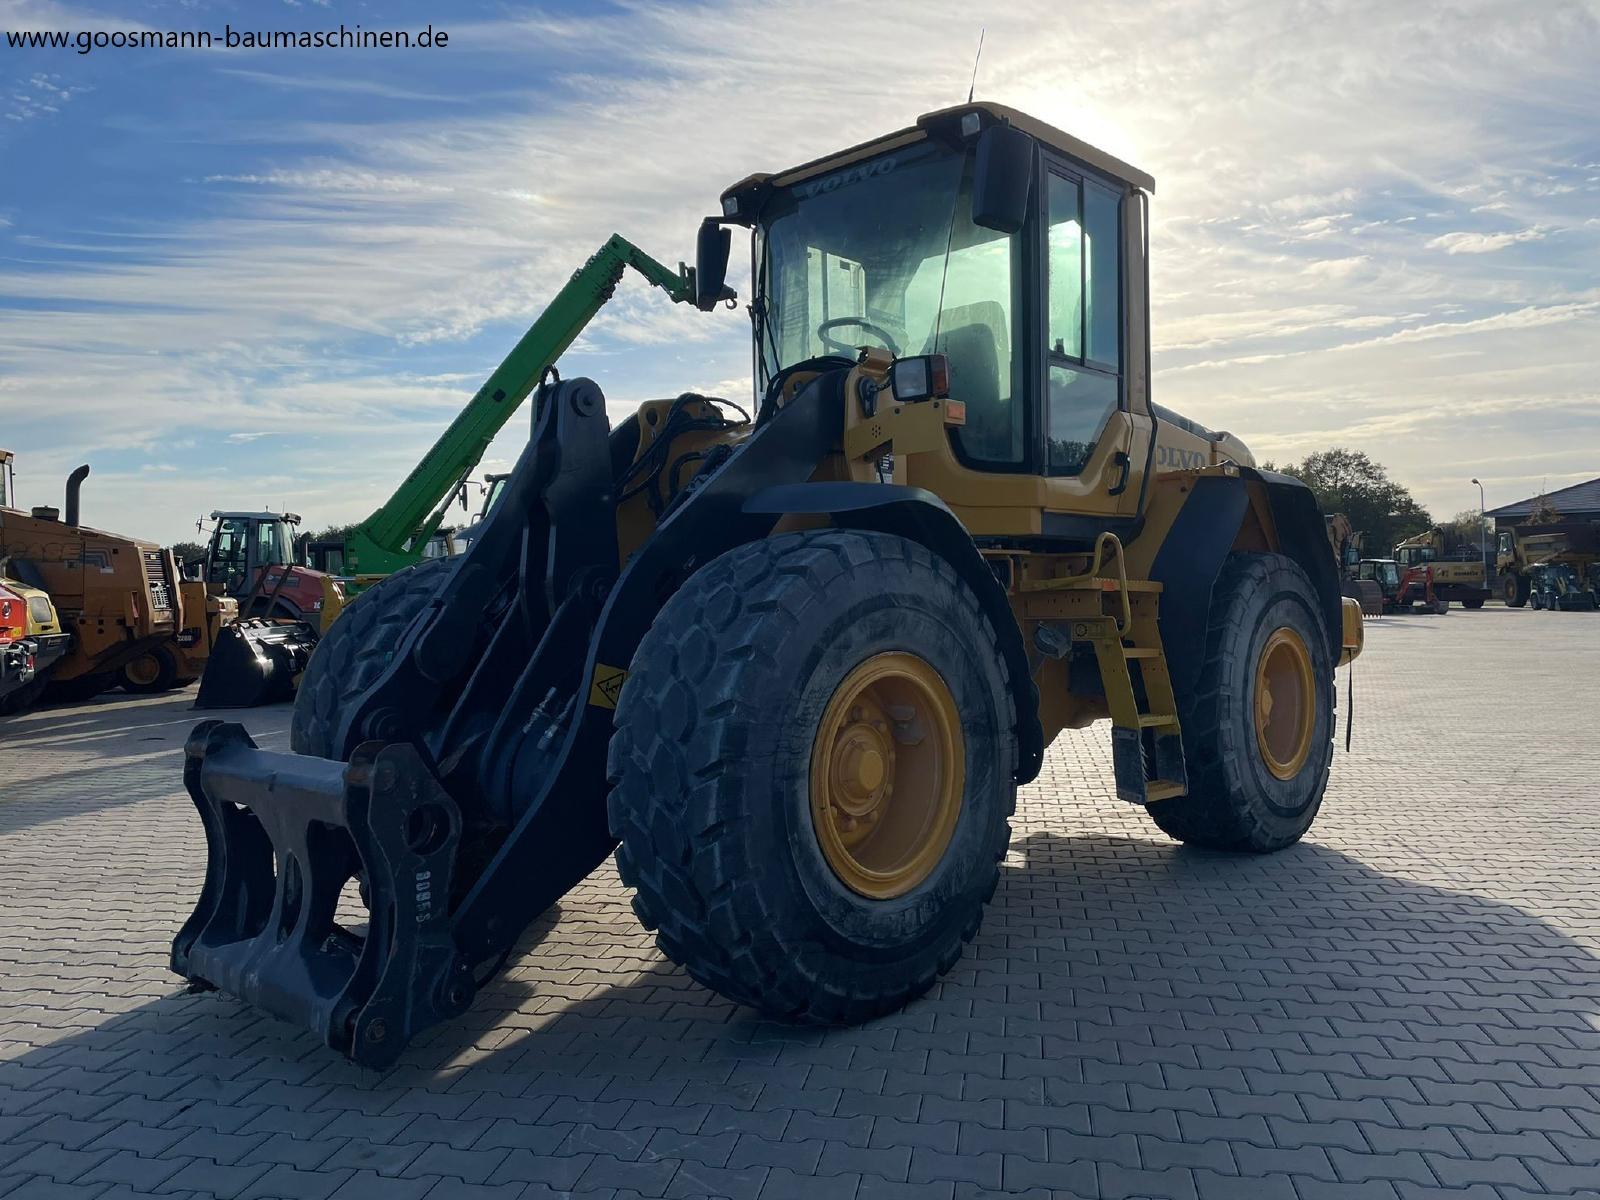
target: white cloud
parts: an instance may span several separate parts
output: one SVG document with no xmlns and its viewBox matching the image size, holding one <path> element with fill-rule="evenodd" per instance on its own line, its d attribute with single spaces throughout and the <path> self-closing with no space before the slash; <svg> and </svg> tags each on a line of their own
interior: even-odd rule
<svg viewBox="0 0 1600 1200">
<path fill-rule="evenodd" d="M 1537 229 L 1527 229 L 1519 231 L 1489 234 L 1465 231 L 1457 231 L 1438 236 L 1425 243 L 1429 249 L 1443 249 L 1449 254 L 1480 254 L 1493 252 L 1518 243 L 1541 240 L 1545 235 L 1545 231 Z"/>
<path fill-rule="evenodd" d="M 0 258 L 0 295 L 21 301 L 0 321 L 0 408 L 52 413 L 11 426 L 51 469 L 85 453 L 168 443 L 203 411 L 208 428 L 296 435 L 292 454 L 264 446 L 260 479 L 192 473 L 159 490 L 96 474 L 107 497 L 141 505 L 174 536 L 193 513 L 230 501 L 221 491 L 283 489 L 276 472 L 298 473 L 296 506 L 318 524 L 358 517 L 384 496 L 583 257 L 616 230 L 671 264 L 689 254 L 695 224 L 727 182 L 873 136 L 964 96 L 977 22 L 965 5 L 818 1 L 802 6 L 726 0 L 685 9 L 630 5 L 588 18 L 537 13 L 451 28 L 451 47 L 542 80 L 550 90 L 487 107 L 429 103 L 426 76 L 401 81 L 417 97 L 380 111 L 383 120 L 288 129 L 227 114 L 230 135 L 254 160 L 193 182 L 210 216 L 130 227 L 117 213 L 83 237 L 106 249 L 67 273 Z M 1452 395 L 1478 395 L 1508 351 L 1527 372 L 1512 381 L 1522 418 L 1555 411 L 1568 453 L 1600 459 L 1596 430 L 1540 398 L 1573 393 L 1575 346 L 1600 332 L 1582 263 L 1597 256 L 1592 179 L 1579 190 L 1596 91 L 1586 70 L 1600 54 L 1594 6 L 1558 0 L 1535 11 L 1474 0 L 1446 7 L 1362 1 L 1312 9 L 1223 3 L 1079 4 L 1064 29 L 1056 5 L 1030 0 L 990 15 L 978 94 L 1018 105 L 1154 172 L 1154 332 L 1161 399 L 1289 457 L 1361 435 L 1392 466 L 1432 478 L 1439 460 L 1483 462 L 1506 436 L 1495 411 L 1450 420 Z M 748 370 L 747 322 L 741 314 L 688 312 L 629 281 L 574 351 L 570 368 L 595 373 L 615 406 Z M 822 30 L 830 43 L 889 46 L 917 72 L 795 71 L 793 47 L 817 44 Z M 1505 228 L 1566 231 L 1563 262 L 1544 268 L 1520 258 L 1554 246 L 1520 235 L 1468 233 L 1473 207 L 1491 204 Z M 334 74 L 259 79 L 228 64 L 232 88 L 335 87 Z M 527 426 L 517 419 L 492 453 L 509 463 Z M 1496 255 L 1472 251 L 1465 240 L 1501 238 Z M 703 29 L 725 30 L 716 54 L 706 54 Z M 283 146 L 312 139 L 318 154 L 287 154 Z M 490 350 L 464 339 L 493 328 Z"/>
</svg>

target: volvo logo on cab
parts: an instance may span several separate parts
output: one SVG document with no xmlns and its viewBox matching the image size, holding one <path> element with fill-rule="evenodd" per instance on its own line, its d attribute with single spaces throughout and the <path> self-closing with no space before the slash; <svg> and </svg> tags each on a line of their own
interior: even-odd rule
<svg viewBox="0 0 1600 1200">
<path fill-rule="evenodd" d="M 1192 451 L 1164 445 L 1157 445 L 1157 467 L 1175 470 L 1198 469 L 1206 465 L 1206 454 L 1202 451 Z"/>
</svg>

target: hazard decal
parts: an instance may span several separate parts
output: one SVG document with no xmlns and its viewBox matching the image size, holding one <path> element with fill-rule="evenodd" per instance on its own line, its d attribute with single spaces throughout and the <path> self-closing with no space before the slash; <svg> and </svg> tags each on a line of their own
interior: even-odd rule
<svg viewBox="0 0 1600 1200">
<path fill-rule="evenodd" d="M 612 667 L 597 663 L 595 669 L 589 700 L 589 705 L 609 709 L 615 709 L 620 692 L 627 677 L 627 671 L 622 668 Z"/>
</svg>

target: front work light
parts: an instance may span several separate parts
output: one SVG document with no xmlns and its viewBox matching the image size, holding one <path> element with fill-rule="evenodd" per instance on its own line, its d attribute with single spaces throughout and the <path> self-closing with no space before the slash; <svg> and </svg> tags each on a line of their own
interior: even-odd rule
<svg viewBox="0 0 1600 1200">
<path fill-rule="evenodd" d="M 916 402 L 949 395 L 949 368 L 947 356 L 940 354 L 898 359 L 890 369 L 890 384 L 895 400 L 905 403 Z"/>
</svg>

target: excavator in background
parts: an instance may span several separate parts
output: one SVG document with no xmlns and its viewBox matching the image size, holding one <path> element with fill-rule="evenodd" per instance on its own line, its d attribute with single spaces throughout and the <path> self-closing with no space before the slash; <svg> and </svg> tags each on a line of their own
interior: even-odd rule
<svg viewBox="0 0 1600 1200">
<path fill-rule="evenodd" d="M 1484 545 L 1460 538 L 1453 527 L 1435 526 L 1405 540 L 1394 546 L 1394 558 L 1403 572 L 1425 566 L 1431 567 L 1431 583 L 1434 596 L 1447 602 L 1457 602 L 1467 609 L 1480 610 L 1493 593 L 1488 585 Z"/>
<path fill-rule="evenodd" d="M 1375 587 L 1379 598 L 1376 605 L 1385 614 L 1428 613 L 1443 615 L 1449 611 L 1450 601 L 1435 591 L 1432 563 L 1403 568 L 1395 559 L 1385 559 L 1359 559 L 1354 571 L 1354 579 L 1362 591 L 1358 594 L 1364 613 L 1368 611 L 1369 597 Z"/>
<path fill-rule="evenodd" d="M 1338 568 L 1342 595 L 1356 600 L 1360 605 L 1363 616 L 1382 616 L 1385 610 L 1385 593 L 1379 582 L 1371 575 L 1363 577 L 1360 571 L 1365 533 L 1354 529 L 1345 513 L 1325 514 L 1325 525 L 1331 549 Z M 1398 590 L 1398 575 L 1395 586 Z"/>
<path fill-rule="evenodd" d="M 1600 563 L 1600 522 L 1556 521 L 1544 523 L 1531 523 L 1498 529 L 1496 536 L 1496 563 L 1497 583 L 1501 597 L 1509 607 L 1522 607 L 1529 603 L 1536 579 L 1536 567 L 1563 565 L 1571 567 L 1579 583 L 1593 589 L 1600 581 L 1593 578 Z"/>
<path fill-rule="evenodd" d="M 0 505 L 0 556 L 10 577 L 46 593 L 61 618 L 62 632 L 72 635 L 70 649 L 57 661 L 45 681 L 47 694 L 66 700 L 85 700 L 118 684 L 122 667 L 171 639 L 185 625 L 176 563 L 171 552 L 154 544 L 85 526 L 80 522 L 80 491 L 91 469 L 83 464 L 67 479 L 64 510 L 42 505 L 25 512 L 9 505 L 14 494 L 11 452 L 0 450 L 0 474 L 6 505 Z"/>
</svg>

